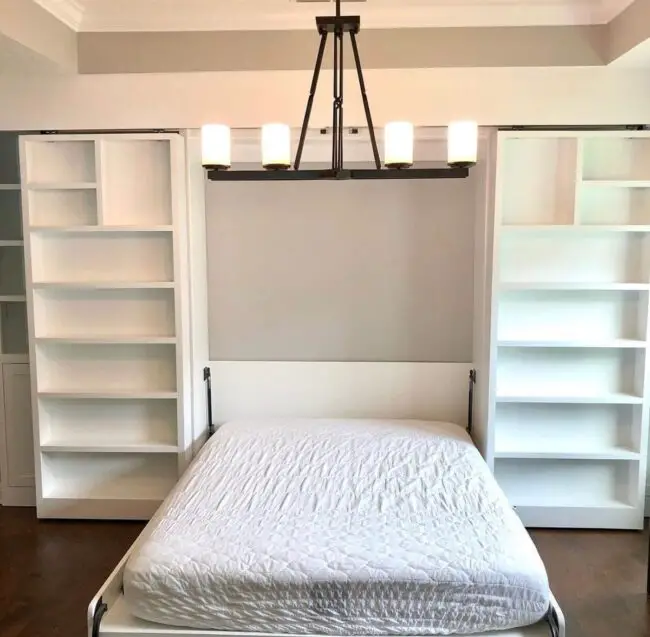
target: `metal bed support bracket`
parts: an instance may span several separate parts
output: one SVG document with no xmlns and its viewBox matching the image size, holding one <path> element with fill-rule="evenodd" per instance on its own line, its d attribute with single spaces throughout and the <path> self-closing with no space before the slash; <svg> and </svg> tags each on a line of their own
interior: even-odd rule
<svg viewBox="0 0 650 637">
<path fill-rule="evenodd" d="M 561 637 L 560 622 L 555 609 L 552 604 L 546 616 L 546 620 L 549 625 L 550 629 L 551 637 Z"/>
<path fill-rule="evenodd" d="M 207 425 L 208 437 L 211 437 L 215 431 L 212 414 L 212 399 L 211 376 L 211 372 L 210 368 L 206 366 L 203 371 L 203 379 L 206 384 L 207 418 Z"/>
<path fill-rule="evenodd" d="M 468 413 L 467 426 L 466 430 L 471 436 L 473 425 L 473 411 L 474 393 L 474 389 L 477 379 L 477 369 L 471 369 L 469 373 L 468 392 Z"/>
<path fill-rule="evenodd" d="M 101 622 L 103 617 L 108 610 L 108 606 L 103 601 L 101 597 L 100 597 L 94 612 L 93 618 L 92 627 L 91 637 L 99 637 L 100 627 Z"/>
</svg>

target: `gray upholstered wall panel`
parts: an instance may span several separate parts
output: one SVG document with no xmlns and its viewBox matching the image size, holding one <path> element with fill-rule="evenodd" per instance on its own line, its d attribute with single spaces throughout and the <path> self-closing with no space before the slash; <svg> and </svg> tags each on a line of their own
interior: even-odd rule
<svg viewBox="0 0 650 637">
<path fill-rule="evenodd" d="M 476 184 L 472 177 L 466 180 L 366 182 L 340 182 L 208 183 L 206 197 L 207 219 L 210 350 L 211 360 L 409 361 L 462 362 L 472 361 L 473 259 Z"/>
</svg>

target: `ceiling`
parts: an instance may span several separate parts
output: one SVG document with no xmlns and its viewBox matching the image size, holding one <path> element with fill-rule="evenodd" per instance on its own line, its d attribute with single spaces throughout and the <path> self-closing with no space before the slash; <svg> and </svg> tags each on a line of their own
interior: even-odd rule
<svg viewBox="0 0 650 637">
<path fill-rule="evenodd" d="M 333 0 L 35 0 L 44 8 L 77 31 L 187 31 L 313 29 L 315 15 L 333 13 Z M 449 27 L 473 27 L 605 24 L 631 4 L 632 0 L 348 0 L 344 5 L 344 13 L 361 14 L 364 28 Z"/>
</svg>

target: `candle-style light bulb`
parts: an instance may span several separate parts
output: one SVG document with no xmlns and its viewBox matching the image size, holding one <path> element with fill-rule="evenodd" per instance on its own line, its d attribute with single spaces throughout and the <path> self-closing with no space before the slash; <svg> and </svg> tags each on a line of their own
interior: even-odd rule
<svg viewBox="0 0 650 637">
<path fill-rule="evenodd" d="M 414 134 L 414 127 L 412 123 L 404 121 L 397 121 L 387 123 L 384 130 L 384 163 L 387 168 L 396 169 L 410 168 L 413 164 Z"/>
<path fill-rule="evenodd" d="M 265 169 L 272 170 L 288 169 L 291 164 L 291 140 L 290 129 L 289 125 L 278 123 L 265 124 L 262 128 L 262 164 Z"/>
<path fill-rule="evenodd" d="M 231 132 L 228 126 L 220 124 L 210 124 L 202 127 L 201 134 L 202 164 L 205 166 L 210 166 L 217 169 L 227 169 L 231 167 Z"/>
<path fill-rule="evenodd" d="M 457 121 L 449 124 L 448 129 L 448 165 L 452 167 L 469 167 L 475 165 L 477 161 L 478 149 L 478 126 L 476 122 L 470 121 Z"/>
</svg>

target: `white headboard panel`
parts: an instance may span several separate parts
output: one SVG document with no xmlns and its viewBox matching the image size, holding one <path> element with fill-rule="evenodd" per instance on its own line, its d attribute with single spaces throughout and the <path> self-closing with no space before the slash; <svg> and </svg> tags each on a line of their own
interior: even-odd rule
<svg viewBox="0 0 650 637">
<path fill-rule="evenodd" d="M 210 362 L 212 389 L 213 421 L 217 425 L 229 420 L 245 418 L 296 417 L 319 418 L 392 418 L 437 420 L 457 423 L 463 427 L 467 426 L 468 398 L 468 379 L 472 365 L 468 363 L 294 362 L 218 362 Z"/>
</svg>

